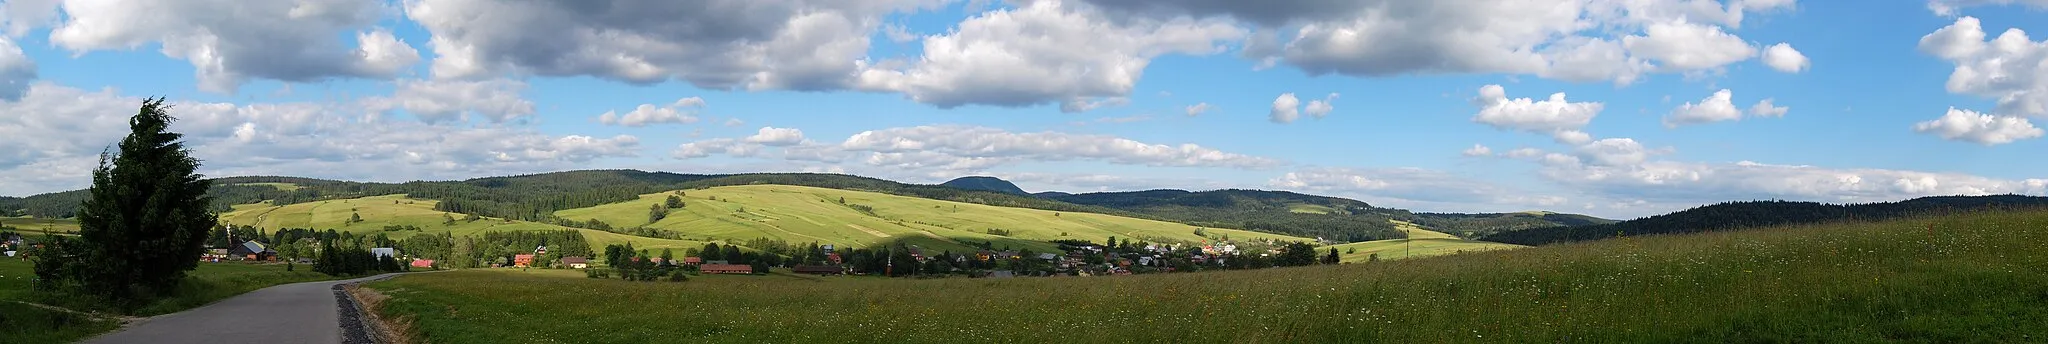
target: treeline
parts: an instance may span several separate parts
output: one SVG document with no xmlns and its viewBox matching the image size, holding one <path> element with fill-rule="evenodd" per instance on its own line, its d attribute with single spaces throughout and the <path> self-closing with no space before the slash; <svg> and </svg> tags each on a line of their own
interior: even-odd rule
<svg viewBox="0 0 2048 344">
<path fill-rule="evenodd" d="M 1351 242 L 1405 238 L 1405 234 L 1394 227 L 1388 220 L 1413 217 L 1405 211 L 1377 208 L 1360 201 L 1277 191 L 1229 190 L 1194 192 L 1179 190 L 1150 190 L 1130 192 L 1091 193 L 1053 197 L 1059 201 L 1113 208 L 1154 218 L 1200 226 L 1232 228 L 1307 237 L 1317 237 L 1338 242 Z M 1311 205 L 1329 209 L 1333 213 L 1323 214 L 1295 212 L 1294 206 Z"/>
<path fill-rule="evenodd" d="M 488 231 L 475 236 L 458 237 L 448 233 L 432 234 L 419 234 L 397 241 L 394 245 L 404 254 L 414 258 L 435 260 L 440 267 L 465 268 L 483 267 L 492 265 L 511 266 L 515 255 L 533 253 L 536 248 L 543 246 L 547 247 L 547 253 L 535 257 L 535 264 L 545 265 L 568 256 L 592 257 L 592 250 L 582 233 L 574 230 L 542 230 L 538 231 Z"/>
<path fill-rule="evenodd" d="M 1611 223 L 1615 221 L 1574 214 L 1546 213 L 1497 213 L 1475 214 L 1445 213 L 1415 213 L 1415 218 L 1410 221 L 1418 225 L 1466 238 L 1480 237 L 1494 233 L 1546 227 L 1591 225 Z"/>
<path fill-rule="evenodd" d="M 2020 208 L 2048 206 L 2048 198 L 2018 195 L 1997 195 L 1993 196 L 1948 196 L 1919 198 L 1905 201 L 1857 204 L 1825 204 L 1813 202 L 1771 201 L 1751 201 L 1719 203 L 1667 214 L 1608 224 L 1536 228 L 1492 234 L 1481 238 L 1486 241 L 1525 245 L 1536 245 L 1593 240 L 1624 236 L 1705 232 L 1785 225 L 1806 224 L 1848 220 L 1881 220 L 1924 215 L 1936 215 L 1992 209 Z"/>
</svg>

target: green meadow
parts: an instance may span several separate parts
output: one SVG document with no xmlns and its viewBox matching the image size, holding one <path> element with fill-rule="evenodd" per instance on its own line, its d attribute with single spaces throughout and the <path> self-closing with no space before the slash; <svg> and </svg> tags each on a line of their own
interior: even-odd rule
<svg viewBox="0 0 2048 344">
<path fill-rule="evenodd" d="M 433 209 L 437 201 L 407 198 L 403 194 L 347 199 L 320 201 L 278 206 L 266 204 L 248 204 L 234 206 L 232 211 L 220 215 L 222 222 L 243 226 L 253 226 L 272 232 L 280 228 L 309 228 L 319 230 L 334 229 L 338 231 L 366 234 L 383 233 L 395 239 L 402 239 L 411 235 L 451 233 L 457 236 L 475 235 L 488 231 L 516 231 L 573 229 L 582 232 L 594 250 L 601 250 L 605 245 L 631 243 L 637 248 L 701 248 L 705 242 L 641 237 L 587 229 L 578 229 L 548 224 L 487 218 L 477 221 L 461 221 L 466 214 L 446 214 L 459 220 L 453 225 L 446 224 L 443 212 Z M 385 226 L 418 226 L 420 231 L 384 231 Z M 347 222 L 351 215 L 359 215 L 364 221 L 351 224 Z"/>
<path fill-rule="evenodd" d="M 1228 237 L 1233 240 L 1269 239 L 1287 241 L 1309 241 L 1313 239 L 1231 229 L 1203 228 L 1204 236 L 1195 234 L 1198 227 L 1182 224 L 1089 213 L 1059 212 L 935 200 L 858 191 L 783 185 L 745 185 L 681 191 L 684 205 L 657 222 L 649 223 L 650 206 L 663 203 L 672 193 L 644 194 L 639 200 L 555 212 L 556 216 L 581 221 L 595 219 L 620 227 L 643 226 L 680 232 L 693 239 L 742 241 L 757 238 L 778 239 L 794 243 L 813 242 L 861 247 L 882 243 L 905 242 L 933 249 L 963 251 L 973 249 L 962 242 L 993 242 L 997 246 L 1026 247 L 1043 252 L 1057 248 L 1046 241 L 1065 239 L 1085 240 L 1100 243 L 1112 237 L 1160 242 L 1204 242 Z M 990 234 L 990 229 L 1006 231 L 1007 235 Z"/>
<path fill-rule="evenodd" d="M 75 220 L 69 219 L 58 219 L 27 217 L 0 217 L 0 227 L 12 227 L 24 234 L 33 234 L 45 231 L 53 233 L 74 233 L 79 230 L 79 226 Z"/>
<path fill-rule="evenodd" d="M 1844 223 L 1672 236 L 1652 236 L 1361 264 L 1274 269 L 1103 277 L 911 280 L 858 277 L 706 276 L 679 283 L 588 279 L 567 271 L 542 274 L 480 271 L 411 275 L 369 285 L 391 297 L 377 312 L 407 324 L 414 339 L 438 343 L 573 342 L 1007 342 L 1036 339 L 1075 342 L 1714 342 L 2039 342 L 2048 337 L 2048 210 L 1973 214 L 1872 223 Z"/>
<path fill-rule="evenodd" d="M 1337 249 L 1342 262 L 1363 262 L 1371 260 L 1374 255 L 1383 260 L 1415 258 L 1472 252 L 1522 248 L 1526 246 L 1461 239 L 1453 235 L 1428 230 L 1411 223 L 1400 221 L 1393 221 L 1397 229 L 1407 234 L 1408 239 L 1381 240 L 1325 246 L 1318 250 Z"/>
</svg>

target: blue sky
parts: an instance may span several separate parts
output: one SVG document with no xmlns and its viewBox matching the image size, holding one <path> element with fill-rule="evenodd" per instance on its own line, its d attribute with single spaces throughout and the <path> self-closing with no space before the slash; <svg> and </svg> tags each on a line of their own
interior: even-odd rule
<svg viewBox="0 0 2048 344">
<path fill-rule="evenodd" d="M 1096 0 L 996 1 L 915 0 L 638 2 L 634 1 L 317 0 L 275 1 L 16 1 L 0 6 L 0 195 L 26 195 L 85 187 L 95 153 L 124 134 L 123 121 L 140 97 L 167 96 L 209 175 L 287 175 L 374 181 L 437 180 L 589 168 L 628 168 L 689 173 L 832 171 L 927 184 L 967 175 L 1003 176 L 1032 191 L 1257 188 L 1351 197 L 1383 206 L 1457 212 L 1548 210 L 1629 218 L 1722 201 L 1760 199 L 1866 202 L 1952 194 L 2048 194 L 2048 145 L 2035 121 L 2048 118 L 2048 42 L 2048 0 L 1859 1 L 1727 0 L 1161 1 Z"/>
</svg>

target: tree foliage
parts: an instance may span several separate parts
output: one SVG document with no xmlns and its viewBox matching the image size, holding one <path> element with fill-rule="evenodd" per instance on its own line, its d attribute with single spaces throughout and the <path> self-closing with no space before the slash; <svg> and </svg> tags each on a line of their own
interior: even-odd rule
<svg viewBox="0 0 2048 344">
<path fill-rule="evenodd" d="M 2048 206 L 2048 197 L 2013 195 L 1994 195 L 1990 196 L 1948 196 L 1926 197 L 1903 201 L 1857 204 L 1829 204 L 1772 200 L 1719 203 L 1667 214 L 1608 224 L 1549 227 L 1503 232 L 1485 236 L 1481 240 L 1522 245 L 1537 245 L 1592 240 L 1624 236 L 1720 231 L 1772 226 L 1851 220 L 1873 221 L 1923 215 L 1933 215 L 2001 208 Z"/>
<path fill-rule="evenodd" d="M 72 287 L 76 293 L 103 297 L 119 309 L 132 309 L 143 301 L 170 291 L 177 286 L 186 271 L 194 268 L 217 218 L 208 208 L 212 198 L 204 196 L 212 183 L 195 173 L 200 162 L 192 157 L 179 139 L 183 136 L 167 130 L 175 118 L 167 113 L 168 108 L 160 98 L 146 100 L 129 122 L 131 133 L 118 144 L 118 151 L 102 155 L 100 166 L 93 172 L 93 184 L 77 212 L 80 228 L 78 240 L 64 243 L 66 257 L 47 257 L 38 261 L 37 271 L 62 272 L 38 279 L 45 291 Z"/>
</svg>

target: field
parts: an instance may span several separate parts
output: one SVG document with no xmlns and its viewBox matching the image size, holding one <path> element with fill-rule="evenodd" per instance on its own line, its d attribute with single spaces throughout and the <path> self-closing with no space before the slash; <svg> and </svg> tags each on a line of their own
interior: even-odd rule
<svg viewBox="0 0 2048 344">
<path fill-rule="evenodd" d="M 577 220 L 597 219 L 617 227 L 643 226 L 686 233 L 691 239 L 740 241 L 756 238 L 780 239 L 794 243 L 814 242 L 862 247 L 880 243 L 905 242 L 936 250 L 971 250 L 961 242 L 994 242 L 997 246 L 1026 247 L 1043 252 L 1057 248 L 1045 241 L 1064 239 L 1086 240 L 1101 243 L 1109 238 L 1192 242 L 1213 241 L 1227 236 L 1233 240 L 1264 239 L 1311 241 L 1305 238 L 1229 229 L 1205 228 L 1206 237 L 1195 235 L 1196 226 L 1089 213 L 1069 213 L 943 201 L 857 191 L 781 185 L 746 185 L 682 191 L 685 207 L 673 210 L 665 219 L 648 224 L 650 206 L 662 203 L 671 193 L 644 194 L 640 200 L 555 212 L 560 217 Z M 988 234 L 991 228 L 1009 231 L 1007 236 Z M 869 207 L 870 211 L 857 210 L 855 205 Z"/>
<path fill-rule="evenodd" d="M 46 300 L 30 294 L 33 276 L 31 263 L 12 258 L 0 259 L 0 343 L 56 343 L 69 342 L 112 330 L 119 326 L 120 321 L 40 308 L 20 302 L 34 302 L 64 306 L 73 309 L 91 309 L 61 300 Z M 160 300 L 137 311 L 136 315 L 146 316 L 171 313 L 200 306 L 261 288 L 279 284 L 325 280 L 331 277 L 311 272 L 307 265 L 288 273 L 283 265 L 252 265 L 217 263 L 202 263 L 198 269 L 188 273 L 188 279 L 176 296 Z"/>
<path fill-rule="evenodd" d="M 1407 234 L 1409 239 L 1382 240 L 1326 246 L 1318 250 L 1337 249 L 1342 262 L 1369 262 L 1375 253 L 1382 260 L 1426 257 L 1471 252 L 1521 248 L 1525 246 L 1460 239 L 1453 235 L 1427 230 L 1408 222 L 1394 221 L 1396 228 Z"/>
<path fill-rule="evenodd" d="M 26 217 L 0 217 L 0 226 L 13 227 L 23 234 L 39 233 L 46 230 L 53 233 L 75 233 L 80 228 L 75 220 L 67 219 L 57 219 Z"/>
<path fill-rule="evenodd" d="M 585 279 L 572 274 L 534 275 L 481 271 L 412 275 L 370 285 L 393 297 L 379 313 L 411 320 L 415 337 L 437 343 L 573 342 L 1003 342 L 1052 339 L 1079 342 L 2035 342 L 2048 333 L 2048 211 L 1976 214 L 1884 222 L 1804 226 L 1678 236 L 1655 236 L 1365 264 L 1259 270 L 1111 277 L 906 280 L 848 277 L 801 280 L 778 277 L 721 276 L 676 283 Z"/>
<path fill-rule="evenodd" d="M 290 183 L 242 183 L 233 185 L 252 186 L 270 186 L 282 191 L 295 191 L 301 189 L 302 187 L 296 184 Z"/>
<path fill-rule="evenodd" d="M 220 215 L 223 222 L 246 226 L 253 226 L 270 231 L 282 228 L 310 228 L 320 230 L 332 229 L 360 234 L 384 233 L 396 240 L 418 234 L 452 233 L 457 236 L 475 235 L 487 231 L 555 230 L 572 229 L 582 232 L 595 251 L 601 251 L 604 245 L 631 242 L 636 248 L 697 248 L 703 246 L 703 241 L 672 240 L 632 236 L 594 230 L 570 228 L 548 224 L 487 218 L 476 222 L 461 221 L 463 214 L 448 214 L 458 219 L 455 225 L 446 225 L 442 211 L 432 210 L 437 201 L 406 198 L 403 194 L 349 199 L 321 201 L 278 206 L 263 204 L 236 205 L 234 210 Z M 384 232 L 383 228 L 389 225 L 407 225 L 419 227 L 422 231 L 402 231 Z M 361 216 L 364 222 L 346 225 L 346 221 L 352 214 Z"/>
</svg>

